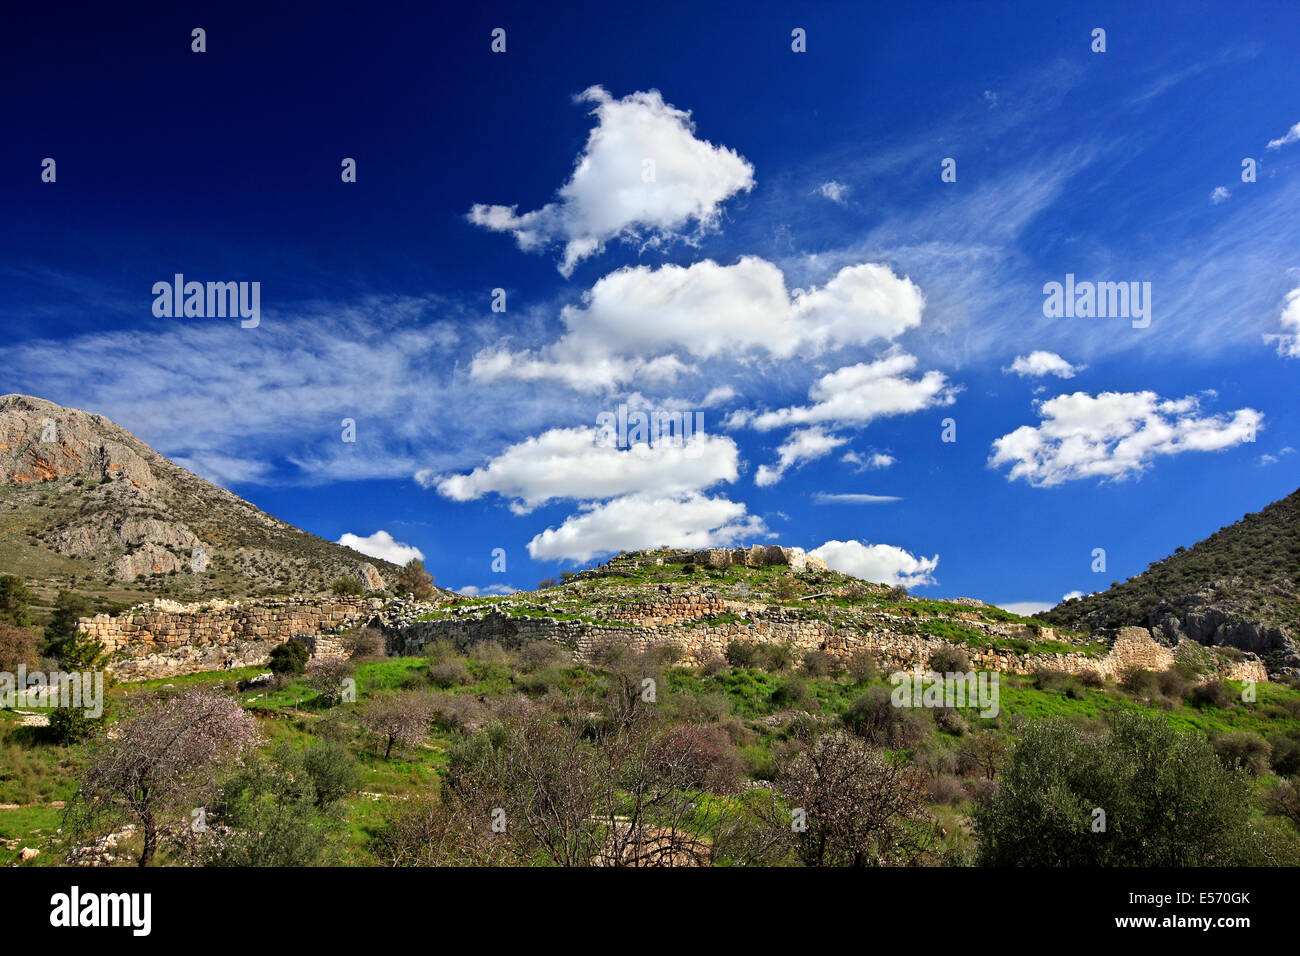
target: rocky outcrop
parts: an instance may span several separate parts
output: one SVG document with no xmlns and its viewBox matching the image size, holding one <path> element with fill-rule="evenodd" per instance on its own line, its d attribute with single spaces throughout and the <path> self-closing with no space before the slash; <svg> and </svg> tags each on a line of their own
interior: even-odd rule
<svg viewBox="0 0 1300 956">
<path fill-rule="evenodd" d="M 4 571 L 28 578 L 41 577 L 45 586 L 59 590 L 74 582 L 77 590 L 105 595 L 152 576 L 183 572 L 170 580 L 170 589 L 196 598 L 213 594 L 326 593 L 337 578 L 361 575 L 369 590 L 383 590 L 383 575 L 397 572 L 394 566 L 294 528 L 166 459 L 130 433 L 103 416 L 22 395 L 0 395 L 0 483 L 7 485 L 8 519 L 0 533 L 0 545 L 13 559 Z M 221 570 L 219 575 L 204 574 L 208 567 Z"/>
<path fill-rule="evenodd" d="M 807 554 L 800 548 L 769 545 L 754 545 L 748 548 L 731 549 L 721 548 L 711 548 L 692 550 L 631 551 L 622 553 L 619 559 L 634 564 L 640 559 L 659 564 L 693 564 L 715 570 L 723 570 L 733 567 L 789 566 L 794 572 L 828 570 L 824 559 Z"/>
</svg>

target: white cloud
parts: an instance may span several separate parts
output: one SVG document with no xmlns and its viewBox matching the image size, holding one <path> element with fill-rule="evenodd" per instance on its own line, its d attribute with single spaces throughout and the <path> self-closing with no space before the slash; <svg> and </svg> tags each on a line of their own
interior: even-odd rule
<svg viewBox="0 0 1300 956">
<path fill-rule="evenodd" d="M 1295 142 L 1300 141 L 1300 122 L 1296 122 L 1282 137 L 1268 141 L 1267 149 L 1276 149 Z"/>
<path fill-rule="evenodd" d="M 883 544 L 870 544 L 854 540 L 845 541 L 831 540 L 809 553 L 825 560 L 830 568 L 871 582 L 910 587 L 935 583 L 932 574 L 940 560 L 937 554 L 932 558 L 917 557 L 896 546 Z"/>
<path fill-rule="evenodd" d="M 1284 456 L 1295 453 L 1296 450 L 1290 446 L 1286 446 L 1279 450 L 1276 455 L 1266 453 L 1261 455 L 1258 461 L 1259 466 L 1265 466 L 1275 464 Z"/>
<path fill-rule="evenodd" d="M 824 197 L 838 204 L 843 204 L 851 190 L 849 186 L 834 180 L 830 180 L 819 186 L 817 191 Z"/>
<path fill-rule="evenodd" d="M 472 585 L 464 586 L 456 590 L 456 593 L 471 597 L 485 596 L 490 595 L 509 595 L 517 592 L 519 589 L 511 585 L 496 584 L 480 588 Z"/>
<path fill-rule="evenodd" d="M 719 386 L 710 390 L 700 404 L 704 407 L 710 407 L 730 401 L 736 397 L 736 390 L 730 386 Z"/>
<path fill-rule="evenodd" d="M 534 537 L 527 545 L 529 555 L 536 560 L 587 561 L 596 556 L 627 550 L 664 545 L 683 548 L 730 546 L 741 540 L 770 535 L 759 517 L 746 514 L 746 505 L 723 498 L 712 498 L 693 494 L 679 497 L 661 497 L 653 495 L 631 495 L 600 504 L 583 506 L 583 511 L 569 517 L 557 528 L 550 528 Z"/>
<path fill-rule="evenodd" d="M 1279 334 L 1264 334 L 1265 343 L 1276 343 L 1278 356 L 1286 358 L 1300 358 L 1300 286 L 1286 295 L 1280 319 L 1280 323 L 1286 332 Z"/>
<path fill-rule="evenodd" d="M 567 183 L 558 191 L 558 200 L 530 213 L 516 214 L 517 206 L 475 204 L 468 215 L 470 221 L 489 230 L 511 232 L 524 251 L 540 250 L 553 242 L 565 243 L 560 272 L 568 277 L 580 261 L 603 251 L 606 242 L 617 237 L 654 245 L 670 240 L 693 221 L 701 231 L 716 225 L 722 202 L 737 193 L 750 190 L 754 183 L 753 167 L 735 151 L 695 137 L 689 113 L 665 103 L 659 91 L 637 92 L 616 100 L 600 86 L 593 86 L 577 97 L 577 101 L 596 104 L 592 112 L 597 121 Z"/>
<path fill-rule="evenodd" d="M 1210 199 L 1213 204 L 1219 204 L 1227 200 L 1231 195 L 1230 190 L 1223 186 L 1218 186 L 1211 192 Z"/>
<path fill-rule="evenodd" d="M 1128 393 L 1106 392 L 1095 397 L 1083 392 L 1060 395 L 1040 404 L 1038 411 L 1043 423 L 1036 427 L 1025 425 L 994 441 L 989 466 L 1011 465 L 1007 480 L 1024 479 L 1034 486 L 1049 487 L 1067 481 L 1094 477 L 1117 480 L 1142 473 L 1157 456 L 1186 452 L 1220 450 L 1253 440 L 1264 416 L 1252 408 L 1242 408 L 1229 415 L 1198 417 L 1198 398 L 1166 400 L 1149 391 Z"/>
<path fill-rule="evenodd" d="M 925 299 L 915 284 L 881 264 L 865 263 L 844 267 L 820 287 L 788 291 L 780 268 L 756 256 L 745 256 L 729 267 L 707 259 L 687 266 L 627 267 L 604 276 L 585 294 L 583 304 L 564 307 L 560 317 L 567 331 L 558 341 L 535 353 L 488 349 L 475 356 L 470 371 L 477 380 L 554 378 L 580 389 L 601 389 L 644 375 L 668 381 L 688 369 L 676 352 L 695 359 L 738 358 L 752 354 L 784 359 L 813 356 L 838 347 L 889 341 L 920 324 Z"/>
<path fill-rule="evenodd" d="M 1039 612 L 1048 610 L 1055 605 L 1044 602 L 1023 601 L 1021 602 L 1004 602 L 996 604 L 996 606 L 1015 614 L 1027 617 Z"/>
<path fill-rule="evenodd" d="M 901 497 L 876 495 L 861 493 L 834 493 L 816 492 L 813 497 L 814 502 L 818 504 L 861 504 L 890 503 L 902 500 Z"/>
<path fill-rule="evenodd" d="M 854 451 L 849 451 L 842 456 L 841 461 L 856 466 L 857 471 L 888 468 L 897 462 L 894 457 L 886 453 L 874 452 L 865 458 Z"/>
<path fill-rule="evenodd" d="M 1084 597 L 1084 592 L 1077 590 L 1073 590 L 1062 596 L 1061 601 L 1063 602 L 1078 599 Z"/>
<path fill-rule="evenodd" d="M 1004 372 L 1014 373 L 1022 377 L 1040 377 L 1051 375 L 1066 379 L 1073 377 L 1083 367 L 1073 365 L 1054 352 L 1037 349 L 1026 356 L 1017 356 L 1009 368 L 1004 369 Z"/>
<path fill-rule="evenodd" d="M 695 435 L 684 445 L 662 441 L 654 446 L 640 442 L 624 450 L 598 441 L 600 433 L 597 428 L 552 429 L 511 446 L 468 474 L 438 475 L 425 470 L 415 476 L 423 487 L 435 487 L 442 496 L 457 501 L 476 500 L 491 492 L 512 500 L 511 509 L 520 515 L 555 499 L 593 500 L 649 492 L 671 496 L 701 490 L 719 482 L 731 482 L 737 479 L 739 454 L 734 440 L 723 436 Z"/>
<path fill-rule="evenodd" d="M 423 560 L 424 554 L 416 547 L 397 541 L 387 531 L 379 530 L 367 537 L 362 537 L 352 533 L 344 533 L 337 543 L 372 557 L 399 565 L 404 565 L 413 559 Z"/>
<path fill-rule="evenodd" d="M 760 488 L 778 483 L 789 468 L 824 456 L 836 448 L 846 443 L 847 439 L 824 432 L 819 426 L 793 431 L 778 449 L 778 462 L 772 466 L 762 465 L 757 471 L 755 482 Z"/>
<path fill-rule="evenodd" d="M 945 376 L 937 371 L 927 371 L 920 379 L 909 379 L 905 375 L 916 367 L 916 357 L 892 349 L 884 356 L 872 362 L 843 367 L 824 376 L 809 389 L 809 396 L 815 403 L 809 406 L 796 406 L 763 413 L 738 412 L 729 419 L 735 425 L 749 424 L 762 431 L 785 426 L 833 422 L 835 426 L 863 426 L 880 417 L 911 413 L 954 402 L 957 389 L 948 384 Z"/>
</svg>

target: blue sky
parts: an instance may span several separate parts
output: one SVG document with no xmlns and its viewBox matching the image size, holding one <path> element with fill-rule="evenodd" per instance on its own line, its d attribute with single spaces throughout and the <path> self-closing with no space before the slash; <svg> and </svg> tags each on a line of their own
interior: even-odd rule
<svg viewBox="0 0 1300 956">
<path fill-rule="evenodd" d="M 20 11 L 1 42 L 6 77 L 0 386 L 108 415 L 162 452 L 286 520 L 331 540 L 379 535 L 388 556 L 419 552 L 442 585 L 483 589 L 522 588 L 626 546 L 780 543 L 816 549 L 841 569 L 937 595 L 966 595 L 1026 608 L 1106 586 L 1297 488 L 1300 285 L 1300 13 L 1291 4 L 928 4 L 712 5 L 663 3 L 619 11 L 593 5 L 566 14 L 497 4 L 461 16 L 415 4 L 381 9 L 323 4 L 293 16 L 235 3 L 146 13 Z M 188 280 L 260 282 L 261 320 L 156 317 L 152 287 L 179 272 Z M 1043 286 L 1067 277 L 1149 288 L 1149 317 L 1048 317 Z M 619 407 L 702 416 L 705 431 L 686 447 L 608 447 L 596 433 L 597 416 Z M 206 30 L 206 53 L 191 51 L 192 28 Z M 357 182 L 342 182 L 343 158 L 356 159 Z M 44 158 L 56 160 L 55 182 L 41 181 Z M 505 29 L 505 53 L 490 50 L 496 27 Z"/>
</svg>

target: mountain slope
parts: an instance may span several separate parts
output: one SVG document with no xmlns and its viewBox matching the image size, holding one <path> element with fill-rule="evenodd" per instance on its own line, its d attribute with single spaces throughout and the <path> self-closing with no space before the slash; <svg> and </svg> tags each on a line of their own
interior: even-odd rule
<svg viewBox="0 0 1300 956">
<path fill-rule="evenodd" d="M 66 587 L 119 599 L 158 594 L 187 598 L 320 592 L 341 575 L 369 578 L 370 587 L 384 587 L 381 575 L 392 580 L 396 567 L 297 529 L 173 463 L 105 417 L 28 396 L 0 395 L 0 572 L 16 574 L 48 589 Z"/>
<path fill-rule="evenodd" d="M 1295 639 L 1300 632 L 1300 490 L 1194 544 L 1150 565 L 1148 570 L 1107 590 L 1064 602 L 1037 616 L 1053 625 L 1081 629 L 1138 624 L 1153 627 L 1159 639 L 1174 642 L 1183 635 L 1206 644 L 1225 644 L 1261 654 L 1272 668 L 1300 668 Z"/>
</svg>

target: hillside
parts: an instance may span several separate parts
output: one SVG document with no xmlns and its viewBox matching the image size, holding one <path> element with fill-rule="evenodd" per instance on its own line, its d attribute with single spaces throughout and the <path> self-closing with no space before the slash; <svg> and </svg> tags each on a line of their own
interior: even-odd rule
<svg viewBox="0 0 1300 956">
<path fill-rule="evenodd" d="M 1037 616 L 1049 624 L 1079 630 L 1140 624 L 1152 628 L 1158 639 L 1174 644 L 1182 635 L 1206 644 L 1224 644 L 1259 653 L 1274 668 L 1300 669 L 1295 637 L 1300 633 L 1300 494 L 1299 490 L 1199 542 L 1149 566 L 1148 570 L 1106 590 L 1065 602 Z"/>
<path fill-rule="evenodd" d="M 158 594 L 190 601 L 211 596 L 234 597 L 323 592 L 340 575 L 361 576 L 374 588 L 383 588 L 397 568 L 293 527 L 173 463 L 106 417 L 13 393 L 0 397 L 0 572 L 18 575 L 44 594 L 67 587 L 103 600 L 128 602 Z"/>
</svg>

